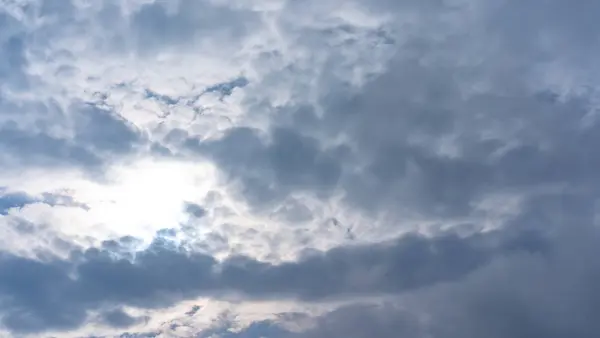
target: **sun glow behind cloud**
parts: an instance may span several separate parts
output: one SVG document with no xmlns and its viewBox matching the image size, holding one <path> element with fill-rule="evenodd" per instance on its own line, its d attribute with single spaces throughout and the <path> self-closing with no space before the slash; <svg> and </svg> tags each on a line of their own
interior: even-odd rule
<svg viewBox="0 0 600 338">
<path fill-rule="evenodd" d="M 146 158 L 130 163 L 123 163 L 112 167 L 106 173 L 105 179 L 99 181 L 74 172 L 57 173 L 50 171 L 44 173 L 35 171 L 23 172 L 20 177 L 27 178 L 18 184 L 13 184 L 15 178 L 5 177 L 0 183 L 11 186 L 12 190 L 6 192 L 22 192 L 41 202 L 11 208 L 1 222 L 13 223 L 23 221 L 33 224 L 44 224 L 61 237 L 65 236 L 84 246 L 97 244 L 104 240 L 127 236 L 137 237 L 144 244 L 148 244 L 160 229 L 179 229 L 181 224 L 188 222 L 191 216 L 185 210 L 186 203 L 195 203 L 202 205 L 207 195 L 216 185 L 215 169 L 211 164 L 202 162 L 186 162 L 170 160 L 159 160 Z M 5 249 L 10 249 L 15 252 L 27 252 L 38 247 L 28 237 L 14 233 L 16 237 L 12 240 L 8 237 L 4 239 Z M 42 201 L 45 191 L 65 197 L 74 202 L 67 205 L 50 205 Z"/>
<path fill-rule="evenodd" d="M 90 207 L 89 216 L 97 222 L 106 226 L 111 230 L 120 235 L 131 235 L 149 240 L 154 236 L 157 230 L 168 228 L 175 228 L 188 217 L 185 212 L 184 207 L 185 202 L 201 200 L 214 184 L 215 180 L 213 169 L 211 165 L 200 163 L 188 163 L 146 160 L 142 160 L 131 165 L 117 167 L 111 170 L 109 175 L 110 183 L 105 185 L 93 183 L 85 184 L 74 193 L 76 198 Z"/>
</svg>

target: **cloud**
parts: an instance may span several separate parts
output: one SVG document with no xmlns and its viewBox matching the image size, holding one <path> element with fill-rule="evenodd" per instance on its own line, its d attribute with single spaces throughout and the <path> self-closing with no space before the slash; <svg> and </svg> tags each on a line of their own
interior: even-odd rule
<svg viewBox="0 0 600 338">
<path fill-rule="evenodd" d="M 3 118 L 0 122 L 0 148 L 3 152 L 2 157 L 5 168 L 14 170 L 17 166 L 42 167 L 50 168 L 55 167 L 80 167 L 92 170 L 101 166 L 115 157 L 130 154 L 146 142 L 143 134 L 136 127 L 125 121 L 112 111 L 104 108 L 78 102 L 72 104 L 66 108 L 62 108 L 54 102 L 33 102 L 15 104 L 0 112 Z M 68 136 L 67 130 L 73 123 L 74 135 Z M 23 125 L 27 120 L 33 120 L 34 125 Z"/>
<path fill-rule="evenodd" d="M 410 330 L 406 336 L 419 337 L 476 337 L 483 334 L 492 337 L 563 337 L 575 333 L 582 337 L 594 337 L 599 329 L 592 315 L 597 310 L 596 299 L 598 292 L 597 284 L 598 268 L 595 263 L 584 264 L 578 263 L 581 256 L 590 253 L 585 249 L 564 248 L 575 244 L 569 243 L 551 255 L 517 255 L 497 261 L 460 282 L 429 290 L 405 303 L 408 308 L 372 307 L 353 307 L 339 310 L 322 319 L 318 328 L 301 336 L 320 337 L 332 332 L 357 332 L 353 337 L 368 337 L 376 333 L 381 337 L 396 337 L 398 331 Z M 352 320 L 356 315 L 363 319 L 359 322 Z M 356 328 L 347 327 L 353 323 L 359 323 Z"/>
<path fill-rule="evenodd" d="M 197 1 L 185 0 L 171 5 L 160 2 L 153 2 L 142 5 L 133 15 L 130 19 L 130 31 L 139 50 L 146 53 L 158 50 L 160 51 L 171 46 L 185 47 L 195 44 L 198 40 L 209 36 L 213 39 L 226 40 L 230 42 L 240 39 L 258 23 L 257 15 L 250 10 L 236 9 L 228 6 L 216 4 L 209 1 Z"/>
<path fill-rule="evenodd" d="M 219 327 L 205 330 L 199 333 L 198 337 L 203 338 L 213 337 L 216 336 L 226 338 L 243 338 L 266 337 L 274 337 L 287 336 L 290 332 L 280 327 L 274 322 L 266 320 L 267 321 L 255 322 L 242 330 L 233 330 L 234 328 L 230 327 L 232 323 L 226 322 Z"/>
<path fill-rule="evenodd" d="M 122 310 L 120 309 L 108 311 L 102 314 L 102 319 L 109 325 L 116 328 L 126 328 L 132 326 L 138 322 L 137 318 L 132 317 Z"/>
<path fill-rule="evenodd" d="M 18 20 L 3 12 L 0 16 L 0 26 L 2 29 L 3 33 L 0 39 L 0 43 L 5 54 L 1 63 L 0 64 L 0 79 L 2 79 L 4 86 L 23 86 L 26 82 L 26 76 L 24 73 L 24 68 L 26 64 L 26 60 L 24 50 L 25 49 L 22 37 L 24 33 L 21 29 Z"/>
<path fill-rule="evenodd" d="M 317 139 L 302 135 L 290 128 L 281 128 L 273 131 L 268 141 L 260 136 L 260 131 L 248 128 L 233 128 L 222 137 L 215 140 L 200 143 L 194 139 L 187 139 L 185 146 L 195 152 L 207 156 L 215 161 L 230 179 L 240 181 L 243 189 L 250 202 L 256 205 L 267 203 L 284 198 L 297 190 L 317 191 L 326 194 L 335 186 L 341 172 L 340 161 L 343 157 L 344 151 L 343 146 L 332 149 L 322 149 Z"/>
<path fill-rule="evenodd" d="M 600 290 L 597 286 L 600 269 L 593 258 L 597 253 L 598 230 L 594 228 L 586 227 L 570 234 L 561 234 L 551 240 L 547 251 L 520 251 L 494 257 L 491 262 L 458 279 L 426 286 L 415 291 L 402 294 L 398 297 L 387 297 L 381 301 L 364 301 L 342 306 L 330 312 L 312 318 L 312 324 L 307 328 L 300 330 L 287 330 L 282 322 L 267 323 L 281 330 L 272 337 L 309 338 L 340 336 L 360 338 L 365 337 L 433 337 L 448 338 L 489 336 L 494 337 L 564 337 L 574 334 L 583 337 L 595 337 L 600 328 L 594 318 L 598 308 L 597 300 Z M 259 337 L 249 329 L 241 331 L 240 336 Z M 256 325 L 266 325 L 258 321 Z"/>
<path fill-rule="evenodd" d="M 313 301 L 337 298 L 346 295 L 364 295 L 393 294 L 459 278 L 484 265 L 493 257 L 512 251 L 541 250 L 527 241 L 510 246 L 511 239 L 492 240 L 478 237 L 462 239 L 454 235 L 429 238 L 409 234 L 392 243 L 337 248 L 324 253 L 314 254 L 298 261 L 273 265 L 242 256 L 232 257 L 220 262 L 208 255 L 184 251 L 167 237 L 157 237 L 150 247 L 142 251 L 132 251 L 130 238 L 105 243 L 104 247 L 72 252 L 69 260 L 52 258 L 40 260 L 28 259 L 4 253 L 0 265 L 1 278 L 0 289 L 2 293 L 5 325 L 16 332 L 38 332 L 48 329 L 63 329 L 77 327 L 86 320 L 86 312 L 105 306 L 126 305 L 145 308 L 167 307 L 178 301 L 206 295 L 217 297 L 239 294 L 256 299 L 290 298 Z M 121 322 L 123 316 L 112 315 L 108 322 Z M 50 294 L 43 290 L 53 290 Z"/>
<path fill-rule="evenodd" d="M 76 207 L 84 209 L 88 209 L 89 207 L 74 200 L 71 196 L 67 196 L 58 194 L 44 193 L 40 196 L 31 196 L 22 192 L 18 192 L 6 191 L 6 188 L 0 188 L 0 215 L 7 215 L 12 208 L 19 209 L 27 205 L 35 203 L 44 203 L 51 206 L 59 205 Z"/>
<path fill-rule="evenodd" d="M 20 193 L 10 193 L 4 194 L 4 192 L 0 198 L 0 214 L 6 214 L 10 209 L 14 208 L 18 208 L 30 203 L 36 201 L 26 194 Z"/>
<path fill-rule="evenodd" d="M 188 325 L 201 336 L 253 337 L 262 335 L 280 337 L 535 337 L 596 336 L 597 235 L 600 157 L 594 147 L 600 140 L 597 117 L 598 85 L 597 1 L 585 0 L 567 6 L 563 0 L 533 1 L 245 0 L 234 4 L 219 0 L 177 1 L 128 0 L 91 3 L 77 1 L 23 0 L 0 3 L 0 231 L 0 312 L 7 335 L 59 332 L 59 336 L 109 335 L 127 329 L 129 337 L 177 330 L 165 324 L 179 322 L 161 312 L 189 300 L 201 305 L 186 320 L 199 321 L 195 313 L 206 307 L 198 298 L 236 302 L 288 301 L 300 306 L 327 305 L 326 313 L 304 312 L 314 326 L 291 330 L 278 318 L 263 316 L 281 312 L 277 305 L 243 325 L 227 321 L 216 326 Z"/>
<path fill-rule="evenodd" d="M 195 217 L 200 218 L 206 215 L 206 211 L 207 212 L 204 208 L 197 204 L 193 203 L 185 203 L 185 208 L 186 212 Z"/>
</svg>

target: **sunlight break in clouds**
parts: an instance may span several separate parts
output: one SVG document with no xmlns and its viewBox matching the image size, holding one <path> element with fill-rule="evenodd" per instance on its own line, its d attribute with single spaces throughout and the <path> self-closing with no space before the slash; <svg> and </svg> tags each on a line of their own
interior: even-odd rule
<svg viewBox="0 0 600 338">
<path fill-rule="evenodd" d="M 599 225 L 600 173 L 598 106 L 599 1 L 395 0 L 172 0 L 0 0 L 0 337 L 97 337 L 310 338 L 323 337 L 480 338 L 528 338 L 599 337 L 600 325 L 595 319 L 600 307 Z"/>
<path fill-rule="evenodd" d="M 95 219 L 104 224 L 120 224 L 113 231 L 121 236 L 129 235 L 137 237 L 153 236 L 156 231 L 166 228 L 177 227 L 180 222 L 184 221 L 184 202 L 200 198 L 207 193 L 215 179 L 210 174 L 212 170 L 209 166 L 196 164 L 190 165 L 180 163 L 143 162 L 114 169 L 114 179 L 109 178 L 113 183 L 82 187 L 80 191 L 73 192 L 73 196 L 90 208 L 89 217 Z"/>
</svg>

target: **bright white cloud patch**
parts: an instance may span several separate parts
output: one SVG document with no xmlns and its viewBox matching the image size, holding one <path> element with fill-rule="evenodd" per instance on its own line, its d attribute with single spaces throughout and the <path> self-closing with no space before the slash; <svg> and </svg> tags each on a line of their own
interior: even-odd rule
<svg viewBox="0 0 600 338">
<path fill-rule="evenodd" d="M 0 0 L 0 326 L 5 336 L 108 337 L 447 337 L 597 337 L 600 328 L 594 319 L 598 309 L 597 225 L 600 157 L 594 147 L 600 140 L 597 117 L 597 2 L 585 0 L 567 5 L 565 1 L 261 0 L 94 1 Z"/>
</svg>

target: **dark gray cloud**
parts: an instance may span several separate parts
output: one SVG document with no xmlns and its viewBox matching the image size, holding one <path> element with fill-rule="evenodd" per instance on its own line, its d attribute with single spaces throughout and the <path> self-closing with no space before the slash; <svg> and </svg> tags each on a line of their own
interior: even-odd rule
<svg viewBox="0 0 600 338">
<path fill-rule="evenodd" d="M 102 320 L 107 324 L 113 327 L 118 328 L 126 328 L 132 326 L 137 323 L 139 319 L 133 317 L 124 312 L 122 309 L 118 309 L 114 310 L 108 311 L 102 314 Z"/>
<path fill-rule="evenodd" d="M 425 213 L 446 216 L 468 215 L 474 203 L 489 194 L 509 190 L 520 191 L 559 184 L 569 184 L 574 188 L 597 189 L 594 168 L 600 158 L 581 147 L 597 136 L 596 127 L 577 131 L 578 118 L 585 112 L 585 106 L 536 102 L 536 98 L 526 98 L 523 107 L 499 99 L 490 102 L 498 113 L 500 122 L 510 123 L 509 115 L 512 109 L 526 109 L 532 122 L 523 127 L 531 133 L 522 135 L 504 135 L 497 139 L 478 139 L 470 133 L 482 132 L 475 124 L 472 130 L 461 130 L 456 120 L 446 127 L 447 131 L 428 131 L 432 124 L 425 122 L 427 111 L 419 112 L 419 120 L 425 123 L 422 131 L 418 121 L 399 121 L 391 125 L 410 125 L 411 130 L 385 133 L 385 127 L 373 126 L 372 132 L 359 127 L 357 133 L 366 133 L 358 144 L 365 148 L 362 153 L 370 165 L 359 175 L 352 175 L 344 183 L 349 202 L 359 207 L 374 208 L 390 208 L 395 204 L 400 204 Z M 428 141 L 440 140 L 445 136 L 450 137 L 457 136 L 460 150 L 464 154 L 457 157 L 437 156 L 434 149 L 406 144 L 412 133 L 423 133 Z M 359 120 L 377 118 L 383 122 L 402 115 L 389 111 L 390 115 L 379 117 L 376 111 L 369 113 L 367 109 Z M 537 113 L 548 116 L 538 123 L 533 122 Z M 432 123 L 441 124 L 440 118 L 430 116 Z M 519 138 L 535 138 L 531 135 L 539 135 L 539 139 L 523 140 Z M 494 119 L 492 110 L 486 118 Z M 361 137 L 353 134 L 353 140 Z M 403 107 L 399 101 L 395 106 Z M 501 105 L 509 105 L 505 110 Z M 518 97 L 509 100 L 519 101 Z M 556 138 L 560 133 L 564 137 Z"/>
<path fill-rule="evenodd" d="M 464 6 L 447 6 L 437 1 L 371 1 L 366 6 L 392 13 L 400 9 L 423 17 L 423 21 L 449 33 L 447 39 L 428 31 L 399 46 L 385 72 L 356 91 L 326 71 L 320 79 L 319 111 L 305 105 L 272 108 L 278 116 L 264 137 L 249 129 L 233 129 L 219 140 L 200 145 L 189 141 L 187 146 L 210 156 L 231 176 L 241 181 L 241 191 L 253 205 L 285 197 L 294 191 L 317 191 L 339 189 L 346 194 L 346 203 L 365 212 L 394 211 L 400 206 L 427 216 L 462 217 L 473 213 L 475 204 L 490 195 L 506 193 L 526 198 L 520 214 L 505 223 L 507 231 L 542 231 L 553 238 L 547 241 L 531 236 L 521 236 L 503 248 L 527 247 L 531 249 L 487 258 L 485 253 L 472 254 L 459 250 L 443 257 L 457 257 L 458 264 L 445 261 L 430 267 L 444 283 L 432 283 L 420 255 L 403 254 L 351 256 L 349 260 L 337 259 L 336 249 L 326 254 L 332 260 L 317 272 L 319 280 L 312 280 L 304 265 L 283 266 L 275 272 L 308 300 L 336 292 L 328 281 L 351 280 L 339 267 L 376 266 L 387 261 L 381 257 L 393 257 L 388 263 L 402 265 L 404 259 L 422 268 L 407 274 L 384 274 L 374 278 L 386 283 L 369 285 L 370 290 L 398 290 L 403 285 L 415 285 L 401 302 L 382 305 L 351 305 L 317 318 L 317 327 L 301 333 L 274 333 L 273 337 L 434 337 L 438 338 L 479 337 L 597 337 L 600 329 L 595 318 L 599 306 L 598 267 L 594 258 L 598 253 L 597 209 L 600 157 L 594 148 L 600 134 L 592 112 L 596 104 L 593 81 L 579 77 L 581 73 L 597 73 L 590 56 L 598 53 L 593 16 L 598 3 L 586 0 L 571 7 L 560 1 L 536 2 L 506 1 L 499 3 L 466 1 Z M 326 153 L 333 139 L 345 139 L 345 151 L 332 156 L 335 175 L 325 176 L 328 170 L 311 164 Z M 228 272 L 247 279 L 246 286 L 254 284 L 241 267 L 254 265 L 253 270 L 262 270 L 260 263 L 231 260 Z M 297 143 L 276 137 L 279 130 L 288 128 L 308 142 Z M 551 77 L 567 73 L 565 81 L 584 82 L 565 89 Z M 461 26 L 445 26 L 436 14 L 457 18 Z M 446 268 L 457 273 L 456 279 L 444 274 Z M 286 156 L 265 155 L 278 150 Z M 344 281 L 335 289 L 344 290 Z M 460 20 L 461 14 L 473 21 Z M 306 288 L 317 283 L 321 288 Z M 417 244 L 410 253 L 419 252 Z M 269 268 L 260 276 L 269 276 Z M 318 177 L 334 177 L 320 181 Z"/>
<path fill-rule="evenodd" d="M 517 192 L 557 185 L 568 185 L 574 189 L 598 190 L 598 175 L 596 169 L 600 164 L 600 157 L 589 145 L 597 143 L 599 134 L 597 124 L 584 127 L 581 122 L 589 111 L 590 99 L 584 96 L 562 101 L 547 93 L 516 94 L 508 96 L 489 93 L 475 95 L 466 101 L 461 98 L 459 85 L 450 81 L 451 74 L 441 74 L 436 70 L 424 68 L 413 60 L 391 64 L 388 72 L 370 83 L 359 93 L 324 98 L 324 114 L 320 119 L 308 108 L 282 110 L 280 123 L 265 135 L 249 128 L 233 128 L 220 139 L 202 142 L 187 140 L 186 147 L 213 159 L 229 177 L 241 183 L 240 192 L 254 205 L 278 201 L 296 191 L 310 191 L 319 196 L 327 196 L 337 188 L 345 193 L 347 203 L 366 212 L 382 210 L 393 211 L 397 205 L 429 215 L 462 217 L 471 213 L 475 202 L 493 194 L 510 190 Z M 458 150 L 456 155 L 440 154 L 439 150 L 445 144 Z M 343 145 L 325 145 L 337 136 L 349 140 Z"/>
<path fill-rule="evenodd" d="M 204 330 L 197 335 L 198 338 L 209 338 L 213 337 L 228 338 L 239 338 L 280 337 L 284 337 L 289 336 L 290 332 L 278 326 L 276 322 L 268 320 L 256 322 L 251 324 L 247 327 L 240 331 L 238 330 L 233 330 L 235 322 L 226 321 L 217 327 L 205 330 Z"/>
<path fill-rule="evenodd" d="M 85 145 L 95 151 L 117 154 L 129 153 L 133 151 L 135 146 L 142 142 L 143 135 L 128 121 L 109 110 L 92 105 L 87 104 L 80 106 L 75 106 L 72 108 L 77 116 L 76 123 L 77 134 L 74 139 L 74 142 Z"/>
<path fill-rule="evenodd" d="M 390 304 L 379 305 L 359 304 L 354 305 L 346 306 L 331 312 L 317 319 L 316 327 L 301 333 L 288 333 L 285 337 L 347 337 L 351 338 L 366 337 L 380 337 L 384 338 L 391 337 L 405 338 L 412 337 L 418 338 L 425 337 L 419 325 L 419 320 L 415 314 Z"/>
<path fill-rule="evenodd" d="M 196 315 L 198 311 L 200 311 L 202 307 L 198 305 L 194 305 L 190 310 L 185 313 L 185 315 L 190 316 L 192 316 Z"/>
<path fill-rule="evenodd" d="M 472 338 L 484 336 L 496 338 L 517 337 L 530 338 L 547 337 L 560 338 L 575 335 L 579 337 L 596 337 L 600 331 L 600 326 L 595 318 L 599 305 L 599 266 L 593 258 L 597 253 L 598 232 L 595 228 L 592 233 L 579 234 L 560 239 L 554 251 L 546 254 L 518 254 L 504 257 L 461 280 L 425 290 L 412 295 L 395 304 L 389 302 L 384 305 L 355 305 L 341 308 L 318 319 L 317 327 L 292 337 L 328 337 L 332 336 L 363 337 L 407 337 Z"/>
<path fill-rule="evenodd" d="M 1 127 L 0 146 L 3 152 L 3 156 L 10 156 L 10 160 L 15 163 L 12 165 L 44 165 L 55 166 L 66 165 L 97 166 L 102 163 L 101 159 L 93 153 L 83 147 L 72 142 L 66 139 L 55 138 L 49 135 L 42 133 L 27 131 L 10 124 Z"/>
<path fill-rule="evenodd" d="M 99 169 L 109 160 L 115 157 L 131 154 L 140 148 L 145 142 L 145 137 L 142 133 L 129 123 L 118 117 L 114 112 L 95 106 L 82 104 L 71 106 L 70 112 L 76 125 L 76 132 L 73 138 L 52 135 L 50 128 L 66 121 L 54 120 L 45 123 L 40 120 L 39 128 L 30 130 L 10 121 L 0 125 L 0 148 L 5 168 L 14 168 L 18 166 L 51 167 L 68 167 L 77 166 L 87 168 L 92 170 Z M 34 117 L 40 111 L 33 111 Z M 31 112 L 21 111 L 19 113 L 26 114 Z"/>
<path fill-rule="evenodd" d="M 549 90 L 505 92 L 502 88 L 473 94 L 465 98 L 463 92 L 472 80 L 456 81 L 465 70 L 443 65 L 437 66 L 424 65 L 420 60 L 432 52 L 430 47 L 403 45 L 408 51 L 391 61 L 385 73 L 373 79 L 357 92 L 330 76 L 323 76 L 320 117 L 311 106 L 277 108 L 275 125 L 265 134 L 247 128 L 232 128 L 220 139 L 201 142 L 187 139 L 185 147 L 213 159 L 229 177 L 241 183 L 240 191 L 252 205 L 268 204 L 288 196 L 295 191 L 309 191 L 324 197 L 336 189 L 345 194 L 347 203 L 366 212 L 401 210 L 397 205 L 425 215 L 463 217 L 473 212 L 474 203 L 492 194 L 513 191 L 518 194 L 523 191 L 558 185 L 568 185 L 575 189 L 597 190 L 599 157 L 588 145 L 596 143 L 599 134 L 597 124 L 584 125 L 593 98 L 585 94 L 564 99 Z M 479 77 L 492 77 L 492 85 L 505 86 L 504 79 L 483 70 L 475 69 Z M 528 80 L 513 74 L 522 88 Z M 344 139 L 344 144 L 332 145 L 333 139 Z M 454 150 L 452 154 L 440 153 L 444 147 Z"/>
<path fill-rule="evenodd" d="M 243 88 L 249 84 L 249 80 L 243 76 L 234 79 L 230 81 L 216 84 L 209 87 L 205 89 L 205 93 L 219 93 L 222 98 L 226 96 L 230 96 L 236 88 Z"/>
<path fill-rule="evenodd" d="M 290 128 L 275 128 L 266 138 L 257 130 L 249 128 L 232 128 L 222 138 L 206 142 L 202 142 L 188 138 L 185 143 L 185 147 L 210 158 L 221 168 L 228 178 L 241 183 L 243 193 L 248 200 L 257 206 L 280 200 L 294 191 L 311 191 L 316 192 L 318 196 L 329 196 L 339 180 L 347 149 L 343 146 L 331 148 L 324 148 L 317 139 L 305 135 Z"/>
<path fill-rule="evenodd" d="M 22 193 L 5 193 L 0 187 L 0 215 L 5 215 L 9 209 L 15 208 L 19 208 L 25 205 L 35 202 L 36 200 L 32 198 L 26 194 Z"/>
<path fill-rule="evenodd" d="M 508 1 L 496 6 L 491 3 L 451 5 L 438 1 L 375 1 L 362 5 L 400 16 L 407 13 L 423 19 L 429 30 L 417 33 L 394 32 L 402 38 L 394 42 L 395 54 L 382 74 L 371 78 L 363 87 L 356 89 L 338 77 L 336 67 L 324 67 L 317 80 L 317 108 L 303 102 L 274 107 L 262 102 L 250 108 L 249 114 L 262 114 L 266 108 L 276 116 L 265 136 L 246 128 L 233 129 L 220 139 L 200 144 L 190 140 L 186 145 L 213 158 L 228 175 L 241 183 L 240 191 L 254 205 L 277 200 L 297 190 L 325 193 L 337 188 L 346 195 L 346 202 L 364 212 L 401 210 L 396 205 L 426 215 L 445 217 L 463 217 L 473 212 L 473 205 L 487 196 L 511 190 L 518 194 L 525 190 L 564 184 L 574 188 L 597 189 L 599 156 L 587 145 L 597 143 L 598 125 L 584 123 L 595 100 L 591 93 L 574 87 L 566 99 L 557 84 L 541 76 L 540 72 L 571 71 L 572 61 L 593 54 L 597 44 L 585 43 L 591 22 L 588 13 L 598 6 L 587 0 L 567 10 L 560 1 L 551 1 L 543 6 Z M 318 41 L 326 40 L 331 32 L 311 32 L 311 36 L 297 42 L 310 49 Z M 331 29 L 345 31 L 351 29 L 340 24 Z M 338 138 L 345 141 L 337 148 L 331 144 Z M 338 55 L 332 52 L 330 63 L 339 62 Z M 305 1 L 288 5 L 299 10 Z M 549 39 L 545 45 L 538 40 L 539 35 Z M 463 22 L 460 17 L 473 17 L 473 21 Z M 582 22 L 572 20 L 580 12 Z M 445 147 L 450 153 L 441 154 Z M 563 53 L 564 46 L 572 48 Z"/>
<path fill-rule="evenodd" d="M 25 55 L 25 44 L 24 40 L 25 36 L 24 28 L 18 20 L 6 13 L 0 13 L 0 39 L 0 47 L 2 58 L 0 62 L 0 78 L 3 87 L 22 87 L 26 85 L 27 81 L 24 72 L 27 61 Z M 0 105 L 2 105 L 2 97 L 0 94 Z"/>
<path fill-rule="evenodd" d="M 70 196 L 62 195 L 60 194 L 44 193 L 39 196 L 31 196 L 23 192 L 7 192 L 7 189 L 0 187 L 0 215 L 5 215 L 11 208 L 20 208 L 33 203 L 43 203 L 54 206 L 59 205 L 77 207 L 85 209 L 89 208 L 87 205 L 77 202 Z"/>
<path fill-rule="evenodd" d="M 173 106 L 180 103 L 192 106 L 194 102 L 207 93 L 217 93 L 222 101 L 227 96 L 231 96 L 236 88 L 243 88 L 249 84 L 249 80 L 244 77 L 238 77 L 228 81 L 214 84 L 207 87 L 199 94 L 186 97 L 187 96 L 178 97 L 161 94 L 149 89 L 145 89 L 144 94 L 145 97 L 153 100 L 167 106 Z M 194 107 L 198 110 L 200 108 Z M 168 116 L 169 112 L 165 114 Z"/>
<path fill-rule="evenodd" d="M 76 327 L 86 322 L 87 311 L 109 306 L 128 305 L 149 308 L 164 307 L 183 299 L 190 299 L 201 295 L 224 296 L 238 294 L 257 299 L 274 299 L 287 298 L 317 301 L 349 295 L 363 295 L 394 294 L 442 282 L 455 280 L 483 266 L 496 256 L 521 251 L 544 251 L 544 246 L 534 247 L 529 241 L 516 242 L 510 237 L 495 235 L 462 238 L 450 234 L 432 238 L 408 235 L 390 243 L 337 248 L 323 253 L 313 254 L 298 261 L 274 265 L 241 256 L 231 257 L 221 263 L 209 255 L 186 252 L 179 248 L 167 237 L 158 237 L 148 249 L 131 255 L 131 238 L 107 242 L 104 247 L 72 252 L 70 261 L 47 258 L 41 261 L 24 258 L 5 253 L 0 256 L 0 296 L 2 300 L 3 324 L 15 332 L 37 332 L 49 329 L 66 329 Z"/>
<path fill-rule="evenodd" d="M 342 307 L 320 316 L 313 317 L 314 325 L 302 331 L 289 331 L 279 321 L 256 322 L 255 327 L 268 328 L 265 335 L 251 327 L 238 333 L 240 337 L 307 338 L 343 337 L 360 338 L 374 337 L 389 338 L 473 338 L 480 337 L 505 338 L 512 337 L 533 338 L 596 337 L 600 331 L 596 315 L 600 307 L 600 266 L 597 262 L 599 233 L 597 228 L 582 227 L 556 234 L 549 243 L 552 249 L 534 252 L 514 251 L 509 254 L 497 256 L 488 264 L 458 279 L 429 285 L 402 295 L 400 299 L 390 297 L 378 302 L 357 302 Z"/>
<path fill-rule="evenodd" d="M 161 2 L 154 2 L 146 4 L 133 14 L 130 22 L 132 34 L 135 38 L 134 42 L 138 50 L 144 53 L 167 49 L 172 46 L 177 46 L 179 50 L 195 45 L 199 36 L 211 36 L 217 39 L 225 39 L 232 43 L 236 41 L 248 33 L 252 27 L 258 23 L 259 16 L 251 11 L 239 9 L 212 3 L 185 0 L 175 4 L 169 4 Z"/>
<path fill-rule="evenodd" d="M 188 203 L 185 203 L 185 211 L 189 214 L 197 218 L 201 218 L 206 215 L 207 212 L 206 209 L 199 205 L 194 203 Z"/>
</svg>

